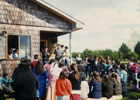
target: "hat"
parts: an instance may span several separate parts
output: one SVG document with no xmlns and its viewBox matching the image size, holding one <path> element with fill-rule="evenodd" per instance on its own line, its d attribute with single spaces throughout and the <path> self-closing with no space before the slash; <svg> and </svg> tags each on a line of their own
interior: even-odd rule
<svg viewBox="0 0 140 100">
<path fill-rule="evenodd" d="M 46 48 L 48 48 L 48 46 L 43 47 Z"/>
</svg>

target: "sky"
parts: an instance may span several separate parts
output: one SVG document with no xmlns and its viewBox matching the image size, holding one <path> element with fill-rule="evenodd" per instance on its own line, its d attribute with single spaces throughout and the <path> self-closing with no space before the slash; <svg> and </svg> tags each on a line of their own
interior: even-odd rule
<svg viewBox="0 0 140 100">
<path fill-rule="evenodd" d="M 140 0 L 45 0 L 49 3 L 59 9 L 79 20 L 85 23 L 84 28 L 81 30 L 76 31 L 72 33 L 72 52 L 82 52 L 87 48 L 93 50 L 102 50 L 107 49 L 118 50 L 122 43 L 126 43 L 133 52 L 134 45 L 138 42 L 136 41 L 140 41 Z M 65 46 L 69 46 L 69 35 L 59 36 L 58 40 L 60 44 L 64 44 Z"/>
</svg>

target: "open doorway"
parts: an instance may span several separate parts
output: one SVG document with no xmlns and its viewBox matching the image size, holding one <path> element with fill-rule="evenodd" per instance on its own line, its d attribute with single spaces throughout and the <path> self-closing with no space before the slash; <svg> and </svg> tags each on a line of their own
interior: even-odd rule
<svg viewBox="0 0 140 100">
<path fill-rule="evenodd" d="M 40 40 L 40 51 L 44 50 L 44 47 L 47 46 L 47 40 Z"/>
</svg>

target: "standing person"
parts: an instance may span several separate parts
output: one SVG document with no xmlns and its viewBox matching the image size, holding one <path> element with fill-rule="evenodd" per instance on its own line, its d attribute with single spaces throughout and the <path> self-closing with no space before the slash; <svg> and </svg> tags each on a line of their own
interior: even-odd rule
<svg viewBox="0 0 140 100">
<path fill-rule="evenodd" d="M 31 60 L 27 59 L 25 59 L 18 65 L 20 66 L 16 68 L 12 76 L 13 81 L 12 86 L 14 91 L 15 89 L 15 100 L 36 100 L 36 91 L 39 87 L 39 84 L 37 76 L 30 70 L 31 64 Z"/>
<path fill-rule="evenodd" d="M 62 70 L 63 69 L 59 68 L 57 63 L 55 61 L 53 64 L 52 62 L 50 69 L 48 73 L 48 78 L 49 80 L 47 89 L 46 100 L 56 100 L 56 95 L 55 91 L 57 91 L 55 89 L 56 81 L 59 77 L 59 75 Z"/>
<path fill-rule="evenodd" d="M 108 65 L 105 63 L 105 60 L 101 60 L 101 64 L 103 69 L 101 72 L 101 76 L 103 77 L 103 75 L 107 73 L 105 69 L 106 69 Z"/>
<path fill-rule="evenodd" d="M 96 98 L 97 99 L 102 98 L 102 85 L 99 73 L 95 71 L 93 73 L 93 78 L 90 84 L 90 90 L 89 97 L 92 98 Z"/>
<path fill-rule="evenodd" d="M 112 65 L 113 65 L 113 60 L 112 62 L 111 56 L 107 56 L 107 61 L 110 60 Z"/>
<path fill-rule="evenodd" d="M 34 59 L 35 59 L 31 64 L 31 69 L 32 71 L 34 67 L 35 68 L 39 58 L 40 57 L 36 54 L 35 56 L 34 54 Z"/>
<path fill-rule="evenodd" d="M 19 50 L 15 49 L 17 50 L 14 50 L 13 57 L 15 59 L 20 59 L 19 54 Z"/>
<path fill-rule="evenodd" d="M 129 85 L 132 79 L 132 73 L 130 68 L 134 65 L 133 61 L 133 57 L 132 59 L 131 57 L 127 65 L 127 70 L 129 75 L 128 79 L 129 83 Z"/>
<path fill-rule="evenodd" d="M 55 56 L 55 59 L 58 61 L 60 61 L 62 57 L 62 54 L 64 54 L 64 50 L 61 49 L 61 45 L 59 44 L 58 43 L 57 48 L 54 52 Z"/>
<path fill-rule="evenodd" d="M 125 70 L 125 65 L 123 64 L 120 65 L 121 76 L 122 90 L 122 94 L 124 98 L 127 94 L 127 72 Z"/>
<path fill-rule="evenodd" d="M 33 72 L 37 75 L 39 83 L 39 89 L 37 91 L 37 100 L 39 100 L 40 97 L 42 99 L 40 100 L 45 100 L 46 88 L 46 82 L 47 76 L 47 72 L 43 65 L 44 65 L 42 61 L 40 60 L 42 59 L 39 59 L 35 68 L 33 68 Z"/>
<path fill-rule="evenodd" d="M 43 61 L 44 65 L 49 63 L 50 52 L 49 54 L 48 49 L 48 48 L 49 47 L 45 46 L 45 50 L 44 50 L 42 55 L 43 59 Z"/>
<path fill-rule="evenodd" d="M 80 96 L 81 100 L 87 100 L 88 98 L 89 91 L 89 87 L 87 81 L 85 81 L 85 77 L 86 79 L 85 74 L 85 73 L 82 72 L 81 74 L 82 76 L 81 89 L 81 95 Z"/>
<path fill-rule="evenodd" d="M 57 79 L 55 88 L 56 90 L 56 92 L 57 100 L 70 100 L 71 90 L 72 92 L 72 87 L 71 82 L 67 79 L 69 75 L 67 71 L 68 70 L 63 70 L 60 74 L 59 79 Z"/>
<path fill-rule="evenodd" d="M 83 66 L 83 62 L 84 61 L 80 60 L 78 62 L 77 68 L 78 66 L 78 71 L 80 72 L 84 72 L 85 74 L 85 67 Z"/>
<path fill-rule="evenodd" d="M 88 62 L 88 56 L 85 56 L 84 64 L 86 76 L 88 75 L 88 66 L 87 68 L 88 64 L 87 66 Z"/>
<path fill-rule="evenodd" d="M 47 72 L 49 72 L 50 68 L 52 63 L 55 62 L 55 59 L 52 59 L 48 62 L 50 63 L 43 66 L 46 68 Z"/>
<path fill-rule="evenodd" d="M 81 55 L 82 54 L 78 54 L 78 57 L 76 57 L 76 64 L 78 64 L 78 61 L 81 60 L 82 60 Z"/>
<path fill-rule="evenodd" d="M 101 65 L 99 61 L 98 62 L 98 57 L 96 55 L 94 58 L 93 66 L 92 70 L 93 69 L 92 71 L 97 71 L 99 74 L 100 76 L 101 70 Z"/>
<path fill-rule="evenodd" d="M 120 70 L 120 64 L 121 64 L 119 59 L 116 59 L 115 62 L 116 67 L 117 65 L 119 72 Z"/>
<path fill-rule="evenodd" d="M 68 48 L 66 45 L 64 52 L 64 55 L 63 53 L 62 57 L 60 61 L 62 60 L 65 66 L 68 67 L 69 55 L 68 50 L 67 52 Z"/>
<path fill-rule="evenodd" d="M 72 85 L 72 92 L 70 98 L 70 100 L 80 100 L 81 89 L 81 85 L 82 77 L 78 70 L 77 65 L 73 63 L 71 66 L 71 73 L 69 75 L 69 80 L 71 81 Z"/>
<path fill-rule="evenodd" d="M 87 77 L 86 75 L 87 79 L 89 76 L 89 81 L 91 79 L 91 75 L 92 71 L 93 63 L 92 55 L 89 55 L 89 57 L 87 65 Z"/>
<path fill-rule="evenodd" d="M 138 84 L 139 80 L 138 82 L 138 68 L 139 66 L 136 59 L 133 59 L 133 61 L 134 65 L 130 68 L 132 76 L 132 79 L 137 81 L 137 87 L 139 87 Z"/>
<path fill-rule="evenodd" d="M 104 75 L 103 77 L 102 90 L 102 95 L 103 97 L 107 97 L 107 99 L 110 99 L 113 95 L 113 84 L 110 80 L 109 76 L 108 75 Z"/>
<path fill-rule="evenodd" d="M 114 72 L 117 73 L 121 78 L 120 69 L 119 71 L 120 67 L 118 70 L 118 66 L 117 65 L 113 65 Z"/>
<path fill-rule="evenodd" d="M 107 65 L 108 65 L 105 70 L 106 70 L 107 74 L 108 76 L 109 74 L 109 70 L 113 68 L 112 63 L 111 65 L 111 60 L 107 60 Z"/>
</svg>

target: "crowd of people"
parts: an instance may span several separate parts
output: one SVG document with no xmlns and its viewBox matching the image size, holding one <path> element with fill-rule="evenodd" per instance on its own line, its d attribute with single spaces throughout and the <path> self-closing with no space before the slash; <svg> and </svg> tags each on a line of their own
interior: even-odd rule
<svg viewBox="0 0 140 100">
<path fill-rule="evenodd" d="M 138 70 L 138 66 L 137 61 L 136 59 L 132 59 L 128 62 L 127 69 L 128 69 L 126 72 L 126 67 L 125 65 L 120 63 L 119 59 L 116 59 L 114 64 L 109 55 L 106 60 L 101 57 L 95 56 L 94 55 L 94 60 L 92 56 L 92 55 L 87 56 L 86 55 L 84 60 L 80 57 L 80 53 L 76 59 L 76 63 L 72 63 L 68 68 L 68 63 L 69 55 L 67 51 L 68 47 L 64 47 L 63 45 L 58 44 L 58 45 L 54 53 L 56 54 L 56 55 L 55 59 L 49 59 L 50 55 L 48 51 L 48 47 L 45 47 L 44 51 L 42 53 L 42 59 L 39 58 L 39 55 L 34 55 L 34 60 L 32 63 L 31 60 L 26 58 L 22 58 L 20 63 L 13 73 L 12 78 L 12 79 L 8 78 L 8 74 L 4 72 L 1 82 L 2 88 L 11 93 L 12 93 L 10 86 L 12 86 L 12 88 L 15 92 L 15 99 L 18 100 L 39 100 L 39 98 L 42 100 L 86 100 L 89 98 L 94 98 L 98 99 L 103 97 L 110 98 L 114 95 L 123 95 L 124 98 L 127 94 L 127 77 L 128 77 L 127 73 L 129 73 L 129 78 L 128 78 L 131 85 L 131 88 L 134 89 L 138 88 L 138 82 L 139 84 L 138 75 L 139 77 Z"/>
</svg>

